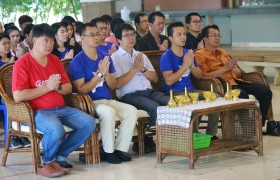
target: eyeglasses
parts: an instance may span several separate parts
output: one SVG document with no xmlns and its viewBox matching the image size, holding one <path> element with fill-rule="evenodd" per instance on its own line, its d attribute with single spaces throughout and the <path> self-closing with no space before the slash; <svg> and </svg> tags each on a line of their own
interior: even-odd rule
<svg viewBox="0 0 280 180">
<path fill-rule="evenodd" d="M 221 38 L 223 37 L 220 35 L 208 35 L 208 37 Z"/>
<path fill-rule="evenodd" d="M 197 25 L 200 24 L 202 24 L 203 21 L 199 20 L 201 21 L 190 21 L 193 23 Z"/>
<path fill-rule="evenodd" d="M 99 27 L 98 30 L 101 31 L 106 30 L 106 32 L 108 28 L 106 27 Z"/>
<path fill-rule="evenodd" d="M 81 36 L 95 37 L 100 37 L 102 35 L 98 33 L 96 34 L 85 34 Z"/>
<path fill-rule="evenodd" d="M 132 34 L 128 34 L 122 35 L 122 37 L 127 38 L 132 37 L 136 37 L 136 34 L 134 33 L 130 33 Z"/>
<path fill-rule="evenodd" d="M 139 22 L 141 23 L 148 23 L 148 20 L 143 20 L 141 21 Z"/>
</svg>

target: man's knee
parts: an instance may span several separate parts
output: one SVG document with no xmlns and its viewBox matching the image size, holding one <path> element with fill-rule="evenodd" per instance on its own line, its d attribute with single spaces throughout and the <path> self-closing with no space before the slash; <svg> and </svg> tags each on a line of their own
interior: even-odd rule
<svg viewBox="0 0 280 180">
<path fill-rule="evenodd" d="M 102 119 L 110 117 L 108 118 L 113 119 L 114 119 L 115 115 L 116 117 L 116 112 L 112 107 L 105 105 L 98 105 L 95 109 L 97 113 L 98 117 L 100 117 Z"/>
<path fill-rule="evenodd" d="M 84 129 L 88 130 L 87 131 L 92 133 L 95 129 L 96 125 L 96 123 L 93 117 L 85 113 L 84 114 L 82 118 L 81 116 L 82 121 L 81 122 L 83 125 Z"/>
<path fill-rule="evenodd" d="M 65 131 L 63 126 L 61 125 L 59 125 L 55 127 L 53 126 L 50 130 L 49 128 L 50 135 L 53 136 L 51 137 L 56 139 L 58 140 L 62 138 L 65 134 Z"/>
</svg>

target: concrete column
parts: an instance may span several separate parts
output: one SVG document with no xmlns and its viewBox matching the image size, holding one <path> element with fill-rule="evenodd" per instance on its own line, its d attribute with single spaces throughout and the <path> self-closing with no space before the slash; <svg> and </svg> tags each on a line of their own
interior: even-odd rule
<svg viewBox="0 0 280 180">
<path fill-rule="evenodd" d="M 115 0 L 80 0 L 82 12 L 83 20 L 83 22 L 88 22 L 92 20 L 92 19 L 100 16 L 106 14 L 113 16 L 117 13 L 116 12 Z"/>
</svg>

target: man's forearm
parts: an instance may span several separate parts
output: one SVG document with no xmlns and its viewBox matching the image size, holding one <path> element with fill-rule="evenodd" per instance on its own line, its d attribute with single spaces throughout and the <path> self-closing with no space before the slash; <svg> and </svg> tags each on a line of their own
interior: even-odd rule
<svg viewBox="0 0 280 180">
<path fill-rule="evenodd" d="M 78 92 L 80 93 L 84 93 L 86 94 L 94 89 L 96 86 L 101 80 L 98 76 L 94 76 L 91 80 L 87 82 L 82 84 L 79 88 L 78 88 L 77 84 L 75 87 L 76 87 Z M 73 82 L 74 84 L 75 86 L 75 81 Z"/>
<path fill-rule="evenodd" d="M 72 91 L 72 87 L 71 83 L 66 83 L 60 86 L 62 86 L 61 90 L 58 89 L 57 92 L 63 95 L 66 95 L 71 93 Z"/>
<path fill-rule="evenodd" d="M 117 89 L 122 87 L 128 83 L 135 75 L 137 72 L 138 71 L 134 69 L 130 69 L 130 71 L 129 71 L 125 74 L 117 78 L 117 87 L 116 87 Z"/>
<path fill-rule="evenodd" d="M 228 69 L 224 66 L 219 69 L 214 71 L 213 71 L 209 73 L 207 73 L 203 76 L 212 77 L 221 76 L 222 74 L 228 71 Z"/>
<path fill-rule="evenodd" d="M 47 86 L 42 86 L 40 87 L 39 87 L 31 89 L 18 90 L 13 92 L 13 97 L 16 102 L 27 101 L 37 98 L 51 91 L 52 90 L 49 90 Z"/>
</svg>

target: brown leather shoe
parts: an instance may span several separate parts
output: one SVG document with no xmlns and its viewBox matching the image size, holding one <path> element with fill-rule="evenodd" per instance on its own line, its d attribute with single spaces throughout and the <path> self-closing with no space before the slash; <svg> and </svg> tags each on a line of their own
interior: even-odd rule
<svg viewBox="0 0 280 180">
<path fill-rule="evenodd" d="M 37 169 L 37 173 L 40 175 L 51 178 L 54 177 L 56 177 L 64 175 L 64 172 L 60 170 L 55 169 L 51 164 L 51 163 L 49 164 L 44 164 L 43 167 L 38 167 Z"/>
<path fill-rule="evenodd" d="M 50 163 L 51 166 L 56 169 L 60 171 L 63 171 L 64 173 L 65 174 L 70 173 L 72 169 L 73 168 L 65 168 L 61 166 L 56 162 L 54 162 Z"/>
</svg>

